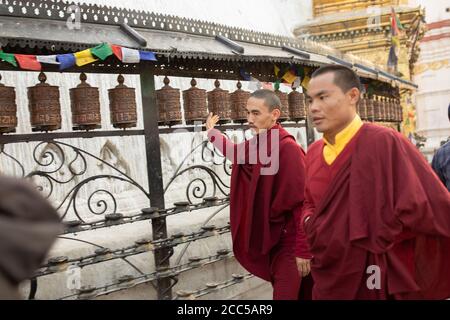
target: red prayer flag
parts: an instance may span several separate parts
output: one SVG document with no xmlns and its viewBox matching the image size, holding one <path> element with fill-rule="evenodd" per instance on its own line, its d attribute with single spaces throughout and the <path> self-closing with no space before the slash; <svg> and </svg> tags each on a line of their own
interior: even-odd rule
<svg viewBox="0 0 450 320">
<path fill-rule="evenodd" d="M 37 71 L 40 71 L 42 68 L 41 64 L 37 59 L 35 55 L 29 55 L 15 54 L 15 57 L 19 65 L 22 69 Z"/>
<path fill-rule="evenodd" d="M 122 47 L 117 45 L 111 45 L 112 50 L 115 56 L 121 61 L 123 60 Z"/>
</svg>

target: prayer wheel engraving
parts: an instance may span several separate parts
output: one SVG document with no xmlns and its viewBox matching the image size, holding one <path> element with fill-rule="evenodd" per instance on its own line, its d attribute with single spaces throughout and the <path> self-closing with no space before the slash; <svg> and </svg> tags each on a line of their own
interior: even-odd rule
<svg viewBox="0 0 450 320">
<path fill-rule="evenodd" d="M 242 85 L 240 81 L 238 81 L 237 86 L 237 90 L 230 94 L 231 112 L 231 117 L 233 121 L 239 123 L 243 123 L 247 122 L 247 110 L 246 108 L 248 99 L 250 98 L 251 93 L 246 91 L 242 90 Z"/>
<path fill-rule="evenodd" d="M 32 131 L 53 131 L 61 128 L 61 112 L 59 88 L 56 86 L 52 86 L 46 83 L 47 78 L 45 74 L 41 72 L 38 78 L 40 83 L 33 87 L 29 87 L 28 90 L 29 108 Z"/>
<path fill-rule="evenodd" d="M 71 108 L 72 114 L 73 130 L 89 130 L 101 128 L 101 119 L 100 106 L 99 89 L 95 87 L 92 87 L 86 82 L 87 78 L 83 72 L 80 76 L 81 83 L 75 88 L 70 89 Z"/>
<path fill-rule="evenodd" d="M 370 95 L 365 94 L 366 107 L 367 115 L 367 119 L 370 121 L 374 121 L 374 103 L 373 96 L 368 96 Z"/>
<path fill-rule="evenodd" d="M 208 106 L 209 112 L 219 116 L 219 123 L 226 123 L 231 121 L 231 113 L 229 92 L 220 88 L 220 83 L 217 79 L 214 84 L 216 88 L 207 93 L 208 101 Z"/>
<path fill-rule="evenodd" d="M 3 85 L 5 84 L 0 83 L 0 134 L 10 132 L 14 132 L 17 126 L 17 113 L 16 96 L 14 87 L 10 87 Z M 0 74 L 0 82 L 2 78 Z"/>
<path fill-rule="evenodd" d="M 127 87 L 124 83 L 124 77 L 121 75 L 119 75 L 117 80 L 119 84 L 114 88 L 108 90 L 110 103 L 110 118 L 114 128 L 119 128 L 123 129 L 128 128 L 135 127 L 137 123 L 137 113 L 136 100 L 135 89 Z"/>
<path fill-rule="evenodd" d="M 191 87 L 187 90 L 183 91 L 184 108 L 186 123 L 189 124 L 194 124 L 194 122 L 199 122 L 203 123 L 208 115 L 206 103 L 206 90 L 196 88 L 197 81 L 193 78 L 191 81 Z"/>
<path fill-rule="evenodd" d="M 180 89 L 173 88 L 169 85 L 170 81 L 168 77 L 166 76 L 163 81 L 165 85 L 160 89 L 156 91 L 156 99 L 158 114 L 158 125 L 174 125 L 182 123 L 182 118 L 180 98 Z"/>
<path fill-rule="evenodd" d="M 374 120 L 376 121 L 380 121 L 382 118 L 380 107 L 380 101 L 378 96 L 375 96 L 373 106 L 374 104 Z"/>
<path fill-rule="evenodd" d="M 360 99 L 357 106 L 357 111 L 359 115 L 362 120 L 366 120 L 368 119 L 367 112 L 367 100 L 364 95 L 360 98 Z"/>
<path fill-rule="evenodd" d="M 295 121 L 304 120 L 306 117 L 305 94 L 296 91 L 296 88 L 293 88 L 293 91 L 288 95 L 289 117 L 291 120 Z"/>
</svg>

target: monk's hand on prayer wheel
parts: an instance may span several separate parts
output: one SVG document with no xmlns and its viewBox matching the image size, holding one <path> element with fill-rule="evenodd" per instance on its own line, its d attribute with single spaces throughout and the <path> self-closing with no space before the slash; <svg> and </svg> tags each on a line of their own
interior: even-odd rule
<svg viewBox="0 0 450 320">
<path fill-rule="evenodd" d="M 208 116 L 206 120 L 206 129 L 208 130 L 213 129 L 218 122 L 219 120 L 219 116 L 215 115 L 211 112 Z"/>
<path fill-rule="evenodd" d="M 305 259 L 296 257 L 296 260 L 297 266 L 300 276 L 304 277 L 308 276 L 311 270 L 310 263 L 310 259 Z"/>
</svg>

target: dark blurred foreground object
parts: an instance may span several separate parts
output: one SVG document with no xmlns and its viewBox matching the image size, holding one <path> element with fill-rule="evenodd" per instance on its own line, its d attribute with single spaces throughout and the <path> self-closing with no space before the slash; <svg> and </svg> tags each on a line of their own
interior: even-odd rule
<svg viewBox="0 0 450 320">
<path fill-rule="evenodd" d="M 62 231 L 59 217 L 55 209 L 26 181 L 0 176 L 0 299 L 21 299 L 18 290 L 18 285 L 23 281 L 33 276 L 34 272 L 43 261 L 57 236 Z"/>
</svg>

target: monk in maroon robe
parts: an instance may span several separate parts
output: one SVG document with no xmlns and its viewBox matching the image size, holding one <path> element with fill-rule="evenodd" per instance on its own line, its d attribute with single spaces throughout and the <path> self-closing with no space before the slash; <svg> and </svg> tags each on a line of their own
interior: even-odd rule
<svg viewBox="0 0 450 320">
<path fill-rule="evenodd" d="M 296 236 L 304 197 L 304 153 L 293 137 L 277 123 L 280 113 L 280 100 L 271 90 L 257 90 L 250 96 L 247 105 L 249 126 L 255 134 L 253 138 L 241 144 L 234 144 L 213 127 L 220 118 L 210 114 L 206 124 L 210 141 L 232 162 L 232 171 L 230 193 L 230 222 L 234 255 L 243 267 L 256 276 L 272 283 L 274 289 L 273 298 L 279 300 L 294 300 L 311 297 L 311 280 L 308 276 L 310 255 L 308 250 L 305 236 Z M 300 274 L 296 264 L 296 256 L 299 260 L 299 269 L 304 272 Z"/>
<path fill-rule="evenodd" d="M 306 159 L 306 178 L 305 199 L 301 221 L 309 243 L 312 256 L 311 271 L 314 280 L 313 299 L 445 299 L 450 297 L 450 195 L 419 151 L 397 131 L 377 125 L 362 122 L 355 111 L 360 95 L 360 83 L 356 74 L 350 69 L 340 66 L 328 66 L 319 69 L 313 74 L 307 93 L 310 103 L 309 112 L 316 129 L 324 134 L 324 138 L 310 146 Z"/>
</svg>

